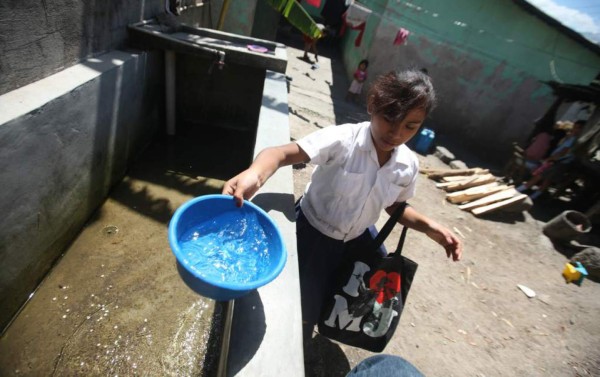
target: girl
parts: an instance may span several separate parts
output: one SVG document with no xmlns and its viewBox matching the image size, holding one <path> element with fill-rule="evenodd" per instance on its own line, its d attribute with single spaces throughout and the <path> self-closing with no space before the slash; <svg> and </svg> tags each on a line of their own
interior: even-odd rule
<svg viewBox="0 0 600 377">
<path fill-rule="evenodd" d="M 328 298 L 334 288 L 336 271 L 346 243 L 358 238 L 379 218 L 382 208 L 391 214 L 398 204 L 414 196 L 418 167 L 418 159 L 405 145 L 417 132 L 435 103 L 435 93 L 428 77 L 418 70 L 399 73 L 391 72 L 377 79 L 368 95 L 368 111 L 371 116 L 371 122 L 326 127 L 290 144 L 263 149 L 248 169 L 226 182 L 222 192 L 234 196 L 238 206 L 242 205 L 244 199 L 249 199 L 280 166 L 310 162 L 317 165 L 299 205 L 297 232 L 302 308 L 305 342 L 310 340 L 313 328 L 319 317 L 323 300 Z M 443 247 L 448 257 L 459 260 L 462 252 L 461 242 L 451 231 L 416 211 L 413 207 L 407 207 L 399 222 L 428 236 Z"/>
<path fill-rule="evenodd" d="M 367 78 L 367 72 L 366 70 L 368 66 L 368 60 L 364 59 L 359 62 L 358 67 L 353 76 L 354 77 L 346 96 L 346 100 L 352 99 L 356 103 L 360 94 L 362 90 L 363 83 Z"/>
</svg>

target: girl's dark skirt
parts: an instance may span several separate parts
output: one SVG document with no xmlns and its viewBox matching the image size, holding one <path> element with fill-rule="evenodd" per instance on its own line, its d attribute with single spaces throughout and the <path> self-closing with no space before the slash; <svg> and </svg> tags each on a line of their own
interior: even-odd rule
<svg viewBox="0 0 600 377">
<path fill-rule="evenodd" d="M 298 213 L 296 225 L 298 257 L 299 261 L 299 272 L 301 292 L 301 298 L 303 325 L 303 335 L 305 344 L 311 340 L 314 327 L 318 322 L 323 302 L 332 296 L 336 286 L 336 275 L 345 247 L 344 241 L 333 239 L 323 234 L 311 225 L 298 207 Z"/>
</svg>

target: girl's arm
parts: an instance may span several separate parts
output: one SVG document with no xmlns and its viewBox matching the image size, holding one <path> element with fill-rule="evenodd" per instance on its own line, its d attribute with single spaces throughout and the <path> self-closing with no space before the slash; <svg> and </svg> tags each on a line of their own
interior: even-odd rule
<svg viewBox="0 0 600 377">
<path fill-rule="evenodd" d="M 430 238 L 442 246 L 445 250 L 448 257 L 452 257 L 454 261 L 460 260 L 462 253 L 462 242 L 448 229 L 416 211 L 412 206 L 407 206 L 402 217 L 400 218 L 399 223 L 413 229 L 424 233 Z M 396 203 L 385 210 L 391 215 L 399 203 Z"/>
<path fill-rule="evenodd" d="M 290 143 L 284 145 L 266 148 L 258 154 L 251 166 L 247 169 L 226 182 L 222 190 L 222 194 L 233 195 L 236 201 L 236 206 L 241 207 L 244 199 L 250 199 L 256 192 L 276 171 L 279 167 L 310 161 L 309 156 L 295 143 Z"/>
</svg>

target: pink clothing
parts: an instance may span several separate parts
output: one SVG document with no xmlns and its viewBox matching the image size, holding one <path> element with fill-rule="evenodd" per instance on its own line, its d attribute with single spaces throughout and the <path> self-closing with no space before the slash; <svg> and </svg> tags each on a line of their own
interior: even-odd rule
<svg viewBox="0 0 600 377">
<path fill-rule="evenodd" d="M 397 33 L 397 34 L 393 43 L 393 45 L 400 45 L 405 43 L 410 33 L 407 29 L 401 28 Z"/>
<path fill-rule="evenodd" d="M 363 71 L 358 68 L 355 72 L 354 74 L 354 78 L 348 91 L 354 94 L 360 94 L 362 90 L 363 84 L 367 77 L 367 72 Z"/>
<path fill-rule="evenodd" d="M 359 69 L 357 69 L 354 74 L 354 77 L 356 80 L 361 82 L 366 80 L 367 76 L 367 72 Z"/>
<path fill-rule="evenodd" d="M 546 155 L 550 147 L 550 144 L 552 140 L 552 137 L 549 133 L 543 132 L 534 137 L 533 141 L 530 145 L 525 151 L 525 155 L 526 159 L 531 160 L 542 160 Z"/>
</svg>

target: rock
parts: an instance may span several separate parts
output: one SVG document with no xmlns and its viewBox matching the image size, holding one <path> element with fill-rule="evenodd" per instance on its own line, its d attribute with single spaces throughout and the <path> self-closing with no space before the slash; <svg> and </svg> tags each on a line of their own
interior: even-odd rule
<svg viewBox="0 0 600 377">
<path fill-rule="evenodd" d="M 435 151 L 434 156 L 438 157 L 440 160 L 446 163 L 450 163 L 451 161 L 455 160 L 455 156 L 449 151 L 445 148 L 444 147 L 438 146 Z"/>
<path fill-rule="evenodd" d="M 463 161 L 459 160 L 454 160 L 450 162 L 449 165 L 452 169 L 468 169 L 468 167 Z"/>
<path fill-rule="evenodd" d="M 600 280 L 600 248 L 594 247 L 589 247 L 575 254 L 571 259 L 571 263 L 580 262 L 584 266 L 588 273 L 588 277 L 592 277 Z"/>
</svg>

